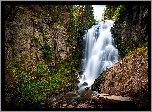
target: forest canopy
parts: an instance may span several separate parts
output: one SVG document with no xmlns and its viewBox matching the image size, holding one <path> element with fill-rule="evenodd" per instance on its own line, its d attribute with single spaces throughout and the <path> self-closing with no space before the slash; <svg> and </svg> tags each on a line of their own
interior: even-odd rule
<svg viewBox="0 0 152 112">
<path fill-rule="evenodd" d="M 124 5 L 106 5 L 104 14 L 103 18 L 104 20 L 107 19 L 115 20 L 116 21 L 120 19 L 123 15 L 126 9 L 126 6 Z"/>
</svg>

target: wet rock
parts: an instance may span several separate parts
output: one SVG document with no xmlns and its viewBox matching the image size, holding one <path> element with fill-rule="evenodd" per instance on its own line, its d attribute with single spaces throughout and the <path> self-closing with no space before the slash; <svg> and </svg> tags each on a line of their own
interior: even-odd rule
<svg viewBox="0 0 152 112">
<path fill-rule="evenodd" d="M 91 90 L 93 91 L 97 91 L 99 94 L 101 92 L 100 85 L 102 81 L 103 76 L 105 75 L 106 71 L 103 71 L 97 79 L 96 78 L 94 82 L 91 86 Z"/>
<path fill-rule="evenodd" d="M 78 87 L 81 88 L 87 86 L 88 84 L 89 83 L 85 82 L 83 83 Z"/>
<path fill-rule="evenodd" d="M 75 106 L 79 103 L 76 101 L 75 101 L 71 103 L 73 104 L 71 105 Z"/>
<path fill-rule="evenodd" d="M 71 92 L 68 92 L 67 94 L 63 96 L 66 102 L 70 102 L 68 103 L 72 102 L 72 100 L 70 100 L 77 96 L 77 93 L 76 95 L 74 91 Z"/>
<path fill-rule="evenodd" d="M 85 90 L 89 90 L 90 87 L 86 87 Z"/>
<path fill-rule="evenodd" d="M 93 93 L 92 90 L 88 89 L 86 90 L 85 88 L 84 91 L 81 93 L 80 98 L 80 102 L 83 102 L 90 101 L 91 98 Z"/>
<path fill-rule="evenodd" d="M 86 82 L 85 82 L 81 85 L 86 86 L 89 84 Z"/>
<path fill-rule="evenodd" d="M 78 95 L 78 93 L 79 95 L 78 90 L 74 90 L 74 95 Z"/>
<path fill-rule="evenodd" d="M 75 79 L 75 83 L 79 83 L 81 82 L 77 79 L 76 81 Z"/>
</svg>

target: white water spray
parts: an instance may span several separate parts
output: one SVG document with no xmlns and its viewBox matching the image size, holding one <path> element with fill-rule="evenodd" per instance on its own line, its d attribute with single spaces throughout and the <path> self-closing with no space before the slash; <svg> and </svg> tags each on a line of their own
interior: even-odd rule
<svg viewBox="0 0 152 112">
<path fill-rule="evenodd" d="M 84 49 L 82 63 L 82 69 L 84 69 L 84 73 L 82 75 L 79 80 L 81 82 L 77 85 L 80 87 L 84 82 L 87 82 L 88 83 L 87 87 L 90 87 L 93 83 L 96 78 L 104 71 L 108 68 L 115 64 L 118 60 L 119 58 L 118 51 L 115 46 L 114 41 L 113 37 L 112 39 L 112 35 L 110 31 L 110 30 L 113 25 L 113 21 L 109 20 L 105 20 L 92 26 L 91 28 L 86 31 L 84 36 L 83 37 L 83 41 Z M 80 90 L 82 88 L 81 86 Z M 84 89 L 84 86 L 83 87 Z"/>
</svg>

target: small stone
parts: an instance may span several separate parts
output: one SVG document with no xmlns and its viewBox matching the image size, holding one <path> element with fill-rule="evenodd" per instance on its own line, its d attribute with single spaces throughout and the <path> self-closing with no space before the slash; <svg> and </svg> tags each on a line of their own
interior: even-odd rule
<svg viewBox="0 0 152 112">
<path fill-rule="evenodd" d="M 81 85 L 86 86 L 89 84 L 86 82 L 85 82 Z"/>
<path fill-rule="evenodd" d="M 66 104 L 61 105 L 64 107 L 68 105 Z"/>
<path fill-rule="evenodd" d="M 86 87 L 85 90 L 89 90 L 90 87 Z"/>
<path fill-rule="evenodd" d="M 76 106 L 77 105 L 77 101 L 71 103 L 73 104 L 71 105 Z"/>
<path fill-rule="evenodd" d="M 74 106 L 70 105 L 69 104 L 68 108 L 74 108 Z"/>
</svg>

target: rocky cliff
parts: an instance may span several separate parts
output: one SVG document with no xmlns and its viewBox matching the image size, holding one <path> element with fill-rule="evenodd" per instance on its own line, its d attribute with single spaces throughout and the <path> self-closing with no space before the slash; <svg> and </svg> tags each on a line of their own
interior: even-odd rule
<svg viewBox="0 0 152 112">
<path fill-rule="evenodd" d="M 70 5 L 5 5 L 5 92 L 6 98 L 5 96 L 6 107 L 14 108 L 15 107 L 23 107 L 27 104 L 36 103 L 40 102 L 45 99 L 49 96 L 53 94 L 57 94 L 66 91 L 70 91 L 77 88 L 77 84 L 78 80 L 75 71 L 79 68 L 81 57 L 82 44 L 80 36 L 83 35 L 78 32 L 83 32 L 82 30 L 87 28 L 92 25 L 93 21 L 91 9 L 92 10 L 91 6 L 87 5 L 80 6 Z M 91 22 L 88 26 L 83 26 L 83 24 Z"/>
<path fill-rule="evenodd" d="M 128 53 L 132 51 L 136 48 L 143 46 L 143 45 L 148 46 L 149 22 L 148 17 L 149 19 L 148 12 L 149 8 L 148 5 L 127 5 L 123 7 L 125 7 L 125 12 L 124 10 L 123 15 L 120 16 L 119 19 L 115 21 L 112 31 L 113 32 L 113 36 L 115 39 L 115 41 L 120 52 L 120 54 L 122 58 L 128 54 Z"/>
<path fill-rule="evenodd" d="M 133 98 L 136 106 L 136 108 L 148 108 L 149 105 L 148 104 L 149 97 L 148 88 L 148 53 L 147 55 L 148 51 L 147 48 L 140 48 L 142 49 L 138 49 L 136 52 L 129 56 L 124 57 L 121 61 L 117 63 L 109 69 L 103 74 L 101 75 L 104 75 L 101 80 L 100 88 L 102 93 L 106 93 L 111 95 L 115 94 L 114 95 L 128 96 Z"/>
</svg>

